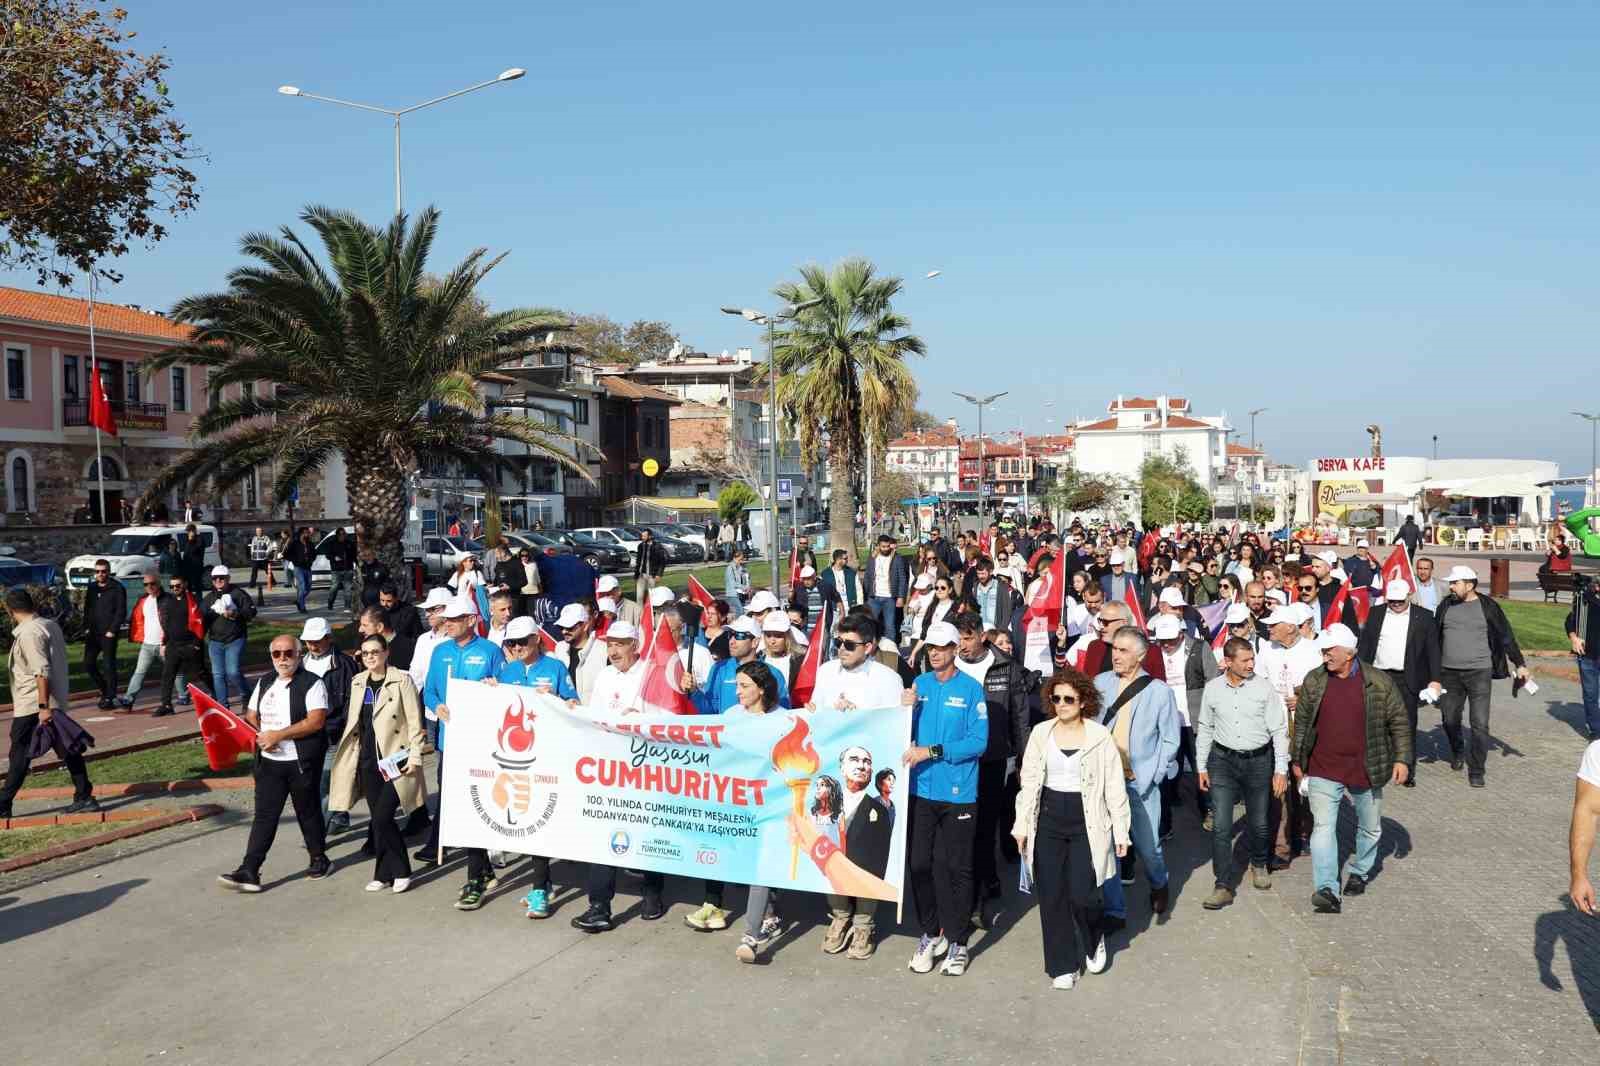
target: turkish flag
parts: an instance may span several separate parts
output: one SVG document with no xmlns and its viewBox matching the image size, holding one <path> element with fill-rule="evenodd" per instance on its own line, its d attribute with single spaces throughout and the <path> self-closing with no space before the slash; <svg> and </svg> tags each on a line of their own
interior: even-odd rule
<svg viewBox="0 0 1600 1066">
<path fill-rule="evenodd" d="M 558 642 L 546 628 L 542 624 L 538 626 L 538 638 L 544 652 L 549 653 L 553 653 L 556 649 Z"/>
<path fill-rule="evenodd" d="M 682 691 L 681 685 L 685 670 L 672 633 L 664 617 L 651 643 L 647 657 L 646 668 L 640 691 L 641 709 L 647 713 L 696 714 L 697 710 L 689 696 Z"/>
<path fill-rule="evenodd" d="M 1408 552 L 1404 542 L 1396 543 L 1393 550 L 1382 566 L 1381 577 L 1385 590 L 1388 582 L 1395 580 L 1404 580 L 1410 587 L 1412 594 L 1416 592 L 1417 582 Z"/>
<path fill-rule="evenodd" d="M 1358 622 L 1364 627 L 1371 608 L 1371 600 L 1372 590 L 1368 588 L 1356 588 L 1350 587 L 1350 600 L 1353 605 Z"/>
<path fill-rule="evenodd" d="M 789 686 L 791 707 L 802 707 L 810 702 L 813 692 L 825 642 L 824 626 L 827 613 L 825 609 L 820 611 L 812 631 L 806 653 Z"/>
<path fill-rule="evenodd" d="M 1329 604 L 1322 620 L 1319 628 L 1325 629 L 1330 625 L 1342 621 L 1344 605 L 1350 596 L 1352 586 L 1348 576 L 1334 598 Z"/>
<path fill-rule="evenodd" d="M 714 596 L 691 574 L 687 579 L 687 592 L 694 603 L 703 608 L 710 607 L 714 601 Z"/>
<path fill-rule="evenodd" d="M 203 691 L 190 684 L 187 689 L 192 700 L 210 768 L 217 771 L 233 768 L 240 754 L 255 751 L 257 731 L 230 710 L 218 703 Z"/>
<path fill-rule="evenodd" d="M 90 393 L 89 412 L 89 424 L 113 437 L 117 437 L 117 427 L 110 403 L 104 391 L 97 364 L 92 365 L 89 386 Z"/>
<path fill-rule="evenodd" d="M 1043 619 L 1051 631 L 1060 625 L 1063 603 L 1067 587 L 1066 570 L 1066 546 L 1054 556 L 1050 566 L 1035 583 L 1024 613 L 1024 624 L 1036 618 Z"/>
<path fill-rule="evenodd" d="M 655 623 L 653 607 L 646 596 L 642 609 L 639 629 L 641 646 L 641 657 L 648 657 L 650 648 L 653 641 Z"/>
<path fill-rule="evenodd" d="M 1129 609 L 1133 621 L 1141 632 L 1147 631 L 1145 615 L 1139 603 L 1139 599 L 1135 591 L 1134 583 L 1130 580 L 1125 583 L 1125 592 L 1124 599 Z"/>
<path fill-rule="evenodd" d="M 791 547 L 790 571 L 789 584 L 791 588 L 799 584 L 800 578 L 799 574 L 801 567 L 796 546 Z"/>
</svg>

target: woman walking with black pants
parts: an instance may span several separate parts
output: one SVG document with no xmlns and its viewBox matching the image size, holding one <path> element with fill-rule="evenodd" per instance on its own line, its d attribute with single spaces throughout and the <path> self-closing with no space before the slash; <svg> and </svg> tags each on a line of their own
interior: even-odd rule
<svg viewBox="0 0 1600 1066">
<path fill-rule="evenodd" d="M 1089 677 L 1071 668 L 1061 668 L 1044 687 L 1044 706 L 1051 716 L 1032 730 L 1022 759 L 1014 836 L 1032 874 L 1039 905 L 1046 970 L 1056 989 L 1071 989 L 1084 972 L 1102 973 L 1108 958 L 1100 923 L 1099 885 L 1117 873 L 1117 858 L 1127 853 L 1130 841 L 1130 814 L 1123 763 L 1110 731 L 1093 720 L 1100 712 L 1100 697 Z"/>
</svg>

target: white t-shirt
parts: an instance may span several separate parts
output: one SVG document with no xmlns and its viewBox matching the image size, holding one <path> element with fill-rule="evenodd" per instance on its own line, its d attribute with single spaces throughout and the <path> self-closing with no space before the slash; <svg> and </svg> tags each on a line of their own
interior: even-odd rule
<svg viewBox="0 0 1600 1066">
<path fill-rule="evenodd" d="M 1291 647 L 1285 648 L 1275 642 L 1269 642 L 1259 649 L 1255 674 L 1267 680 L 1280 695 L 1286 699 L 1300 685 L 1307 674 L 1322 663 L 1321 657 L 1312 640 L 1303 636 Z"/>
<path fill-rule="evenodd" d="M 1081 751 L 1075 751 L 1070 755 L 1065 755 L 1051 737 L 1046 744 L 1046 770 L 1044 787 L 1059 792 L 1081 792 Z"/>
<path fill-rule="evenodd" d="M 1600 787 L 1600 740 L 1595 740 L 1588 745 L 1583 756 L 1577 776 L 1582 780 L 1596 787 Z"/>
<path fill-rule="evenodd" d="M 963 673 L 977 681 L 981 687 L 984 683 L 988 672 L 994 662 L 993 650 L 988 650 L 980 660 L 973 662 L 969 662 L 960 655 L 956 656 L 955 665 Z"/>
<path fill-rule="evenodd" d="M 407 671 L 420 694 L 424 686 L 431 662 L 433 651 L 439 644 L 448 639 L 442 632 L 437 632 L 429 628 L 417 637 L 413 650 L 411 662 Z"/>
<path fill-rule="evenodd" d="M 287 729 L 292 724 L 289 689 L 290 680 L 280 677 L 263 693 L 259 687 L 252 691 L 249 709 L 258 713 L 262 732 Z M 308 713 L 314 710 L 328 710 L 328 702 L 324 686 L 320 680 L 308 688 L 305 699 L 305 708 Z M 297 759 L 296 741 L 284 740 L 278 743 L 275 750 L 265 750 L 260 753 L 269 760 L 290 762 Z"/>
<path fill-rule="evenodd" d="M 143 618 L 143 632 L 142 643 L 146 645 L 161 645 L 163 641 L 163 632 L 160 622 L 157 600 L 156 596 L 146 596 L 141 607 Z"/>
<path fill-rule="evenodd" d="M 859 710 L 901 706 L 904 687 L 898 672 L 869 656 L 862 664 L 852 670 L 846 670 L 838 659 L 826 661 L 818 667 L 812 701 L 818 708 L 834 708 L 841 696 Z"/>
<path fill-rule="evenodd" d="M 881 598 L 892 597 L 893 593 L 890 572 L 893 555 L 887 556 L 878 553 L 873 559 L 874 573 L 874 596 Z"/>
<path fill-rule="evenodd" d="M 759 659 L 773 670 L 781 674 L 786 685 L 792 681 L 792 668 L 795 658 L 792 653 L 787 653 L 781 656 L 770 656 L 763 652 Z"/>
<path fill-rule="evenodd" d="M 639 694 L 645 672 L 645 661 L 641 658 L 624 674 L 608 662 L 595 679 L 588 705 L 605 714 L 618 714 L 639 710 Z"/>
<path fill-rule="evenodd" d="M 491 626 L 487 635 L 487 639 L 496 646 L 503 648 L 506 631 L 506 626 L 497 627 Z"/>
</svg>

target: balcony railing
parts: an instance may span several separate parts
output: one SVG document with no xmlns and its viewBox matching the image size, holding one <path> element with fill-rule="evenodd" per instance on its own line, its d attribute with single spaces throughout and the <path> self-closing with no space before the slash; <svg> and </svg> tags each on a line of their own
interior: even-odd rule
<svg viewBox="0 0 1600 1066">
<path fill-rule="evenodd" d="M 112 402 L 110 405 L 115 422 L 119 429 L 153 431 L 165 431 L 167 427 L 167 406 L 163 404 L 136 402 Z M 63 426 L 68 428 L 89 426 L 89 401 L 81 399 L 63 400 Z"/>
</svg>

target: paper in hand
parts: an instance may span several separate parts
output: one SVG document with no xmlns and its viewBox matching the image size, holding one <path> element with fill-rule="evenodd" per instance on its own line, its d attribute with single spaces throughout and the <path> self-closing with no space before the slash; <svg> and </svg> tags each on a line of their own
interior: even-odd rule
<svg viewBox="0 0 1600 1066">
<path fill-rule="evenodd" d="M 1032 881 L 1028 863 L 1025 858 L 1019 865 L 1020 870 L 1018 887 L 1020 892 L 1026 894 L 1032 894 Z"/>
<path fill-rule="evenodd" d="M 230 594 L 223 594 L 214 601 L 211 609 L 217 614 L 222 615 L 234 608 L 234 603 Z"/>
<path fill-rule="evenodd" d="M 384 781 L 392 781 L 401 776 L 409 757 L 409 751 L 403 748 L 378 761 L 377 765 L 380 775 Z"/>
</svg>

